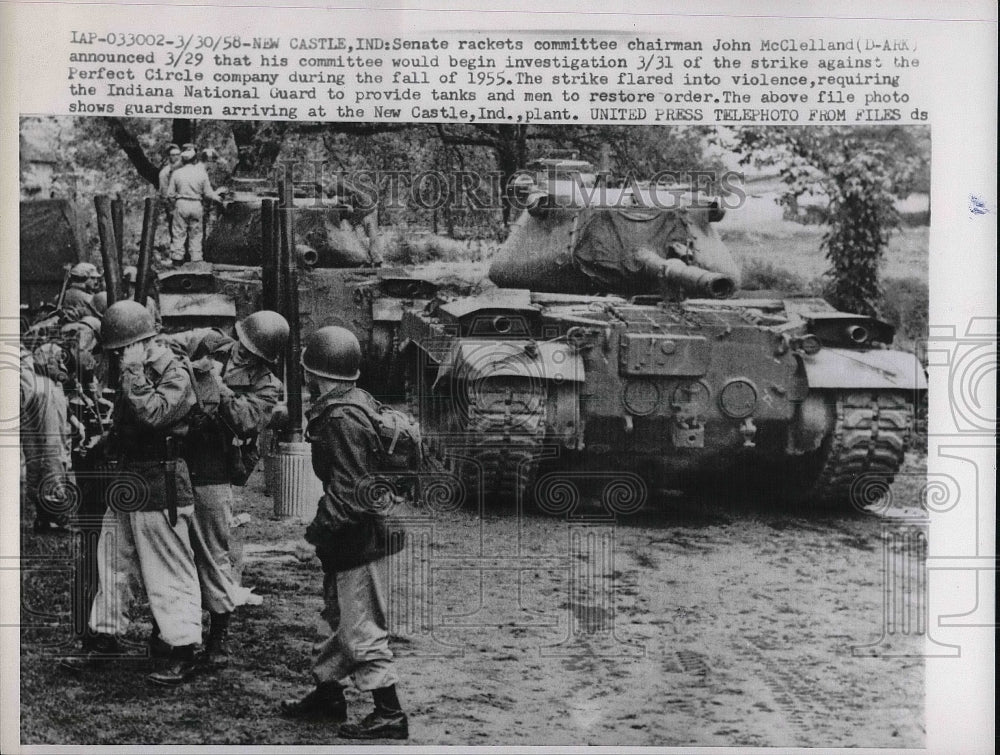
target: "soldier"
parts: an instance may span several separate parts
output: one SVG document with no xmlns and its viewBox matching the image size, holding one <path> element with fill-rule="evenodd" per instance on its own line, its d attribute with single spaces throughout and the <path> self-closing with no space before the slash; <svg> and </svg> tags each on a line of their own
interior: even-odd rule
<svg viewBox="0 0 1000 755">
<path fill-rule="evenodd" d="M 345 328 L 330 325 L 315 332 L 307 339 L 301 359 L 312 401 L 306 438 L 312 443 L 312 465 L 324 488 L 317 515 L 307 529 L 305 539 L 314 546 L 324 568 L 324 617 L 332 633 L 314 646 L 312 673 L 318 686 L 301 700 L 285 700 L 280 709 L 289 718 L 346 721 L 346 701 L 342 681 L 350 676 L 358 690 L 371 690 L 375 709 L 358 723 L 340 726 L 339 736 L 360 739 L 407 739 L 409 726 L 396 693 L 397 679 L 389 646 L 382 560 L 391 553 L 385 517 L 387 507 L 363 494 L 358 485 L 379 468 L 378 455 L 381 441 L 369 413 L 375 399 L 356 387 L 361 359 L 360 345 L 353 334 Z"/>
<path fill-rule="evenodd" d="M 104 448 L 100 441 L 111 420 L 107 415 L 113 403 L 103 398 L 103 385 L 107 375 L 106 358 L 100 348 L 101 321 L 95 316 L 87 316 L 76 322 L 68 323 L 61 328 L 64 347 L 68 354 L 70 378 L 66 385 L 70 422 L 80 431 L 72 449 L 72 462 L 78 501 L 74 519 L 74 529 L 78 544 L 71 601 L 71 608 L 74 634 L 88 641 L 87 619 L 98 585 L 97 545 L 106 508 L 105 491 L 109 476 L 105 467 Z"/>
<path fill-rule="evenodd" d="M 40 362 L 39 357 L 22 347 L 20 357 L 20 429 L 21 447 L 25 460 L 24 501 L 35 510 L 34 531 L 43 534 L 61 534 L 67 532 L 65 512 L 66 495 L 70 481 L 71 445 L 67 400 L 59 379 L 66 374 L 52 375 L 53 370 L 62 371 L 61 360 L 50 354 L 50 358 Z"/>
<path fill-rule="evenodd" d="M 227 634 L 232 611 L 244 602 L 231 548 L 231 530 L 233 495 L 231 482 L 243 485 L 256 463 L 256 456 L 240 452 L 256 448 L 257 436 L 268 423 L 281 394 L 281 383 L 272 371 L 282 355 L 289 333 L 288 323 L 279 313 L 261 310 L 236 324 L 237 341 L 211 329 L 200 329 L 170 336 L 171 345 L 181 349 L 192 362 L 192 373 L 199 399 L 199 408 L 185 447 L 196 501 L 191 536 L 201 588 L 203 607 L 210 613 L 210 625 L 204 652 L 199 658 L 200 665 L 210 670 L 228 664 Z"/>
<path fill-rule="evenodd" d="M 171 243 L 174 238 L 173 221 L 173 211 L 172 204 L 169 200 L 168 193 L 170 176 L 173 172 L 181 163 L 181 151 L 179 146 L 175 144 L 170 144 L 167 148 L 167 157 L 159 173 L 158 187 L 159 193 L 164 202 L 166 219 L 166 223 L 170 236 Z"/>
<path fill-rule="evenodd" d="M 185 144 L 181 156 L 183 164 L 176 168 L 171 175 L 167 191 L 168 200 L 174 203 L 172 227 L 174 232 L 171 244 L 171 261 L 176 266 L 182 265 L 184 258 L 184 244 L 187 239 L 191 262 L 198 262 L 202 261 L 202 240 L 203 200 L 210 199 L 219 202 L 223 201 L 221 195 L 212 187 L 204 165 L 196 161 L 196 151 L 193 144 Z"/>
<path fill-rule="evenodd" d="M 92 311 L 91 303 L 94 295 L 100 287 L 101 275 L 95 265 L 87 262 L 79 262 L 70 269 L 70 280 L 62 300 L 62 307 L 65 309 L 83 306 Z"/>
<path fill-rule="evenodd" d="M 103 318 L 108 308 L 108 295 L 106 291 L 102 291 L 95 293 L 91 302 L 91 307 L 95 314 L 99 318 Z"/>
<path fill-rule="evenodd" d="M 116 485 L 129 489 L 124 497 L 128 505 L 110 506 L 105 514 L 99 544 L 99 587 L 90 613 L 89 628 L 97 635 L 87 646 L 84 658 L 64 658 L 60 665 L 71 671 L 101 667 L 121 651 L 117 638 L 127 630 L 133 575 L 140 575 L 153 616 L 155 630 L 169 660 L 165 667 L 147 677 L 150 682 L 165 686 L 179 685 L 195 672 L 194 651 L 201 638 L 201 617 L 199 584 L 188 532 L 195 504 L 186 463 L 176 455 L 177 443 L 187 434 L 187 417 L 197 403 L 188 367 L 159 340 L 153 316 L 141 305 L 131 301 L 120 301 L 108 308 L 102 327 L 103 348 L 120 354 L 120 383 L 108 453 L 117 460 Z"/>
</svg>

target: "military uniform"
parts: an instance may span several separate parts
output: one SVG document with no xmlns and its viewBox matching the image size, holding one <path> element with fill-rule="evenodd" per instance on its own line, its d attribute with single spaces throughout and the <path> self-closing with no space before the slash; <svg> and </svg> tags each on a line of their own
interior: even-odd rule
<svg viewBox="0 0 1000 755">
<path fill-rule="evenodd" d="M 94 311 L 92 306 L 93 294 L 88 290 L 85 282 L 72 281 L 67 287 L 63 295 L 62 306 L 64 309 L 84 307 L 90 314 Z"/>
<path fill-rule="evenodd" d="M 184 259 L 184 241 L 188 241 L 188 249 L 192 261 L 200 261 L 202 257 L 202 225 L 204 213 L 203 199 L 221 200 L 218 194 L 212 187 L 208 175 L 203 164 L 190 162 L 177 167 L 170 176 L 167 192 L 167 196 L 174 204 L 172 224 L 171 258 L 176 263 Z"/>
<path fill-rule="evenodd" d="M 332 391 L 321 397 L 309 410 L 307 436 L 312 444 L 312 463 L 315 474 L 323 483 L 324 492 L 315 518 L 306 530 L 306 540 L 315 546 L 324 569 L 324 607 L 322 614 L 332 632 L 314 646 L 313 673 L 318 685 L 337 683 L 349 676 L 359 690 L 375 690 L 393 686 L 398 683 L 389 646 L 383 559 L 394 550 L 388 541 L 384 506 L 359 493 L 358 483 L 378 471 L 380 441 L 368 415 L 360 406 L 373 401 L 367 393 L 353 386 Z"/>
<path fill-rule="evenodd" d="M 213 329 L 199 329 L 169 336 L 171 343 L 192 358 L 192 373 L 197 384 L 201 411 L 205 419 L 196 423 L 185 446 L 196 502 L 191 534 L 201 586 L 203 606 L 213 614 L 228 614 L 245 601 L 245 591 L 239 588 L 239 577 L 231 535 L 233 493 L 230 483 L 230 458 L 234 439 L 243 439 L 257 434 L 265 427 L 281 393 L 281 384 L 266 365 L 258 360 L 241 356 L 238 342 Z M 221 365 L 221 380 L 215 378 L 212 372 L 212 362 Z"/>
<path fill-rule="evenodd" d="M 332 632 L 314 645 L 312 671 L 317 685 L 306 697 L 282 701 L 281 710 L 285 717 L 343 722 L 347 719 L 347 703 L 342 680 L 350 677 L 358 689 L 371 691 L 374 710 L 357 723 L 344 723 L 338 730 L 338 737 L 357 739 L 407 739 L 408 722 L 396 692 L 397 677 L 388 640 L 388 621 L 383 569 L 385 557 L 403 548 L 402 533 L 389 533 L 388 496 L 376 493 L 384 488 L 377 478 L 394 467 L 394 456 L 381 437 L 392 426 L 393 446 L 403 431 L 368 393 L 356 387 L 362 356 L 360 344 L 350 329 L 328 325 L 308 335 L 300 359 L 312 401 L 305 435 L 311 444 L 313 471 L 322 482 L 324 491 L 315 517 L 306 530 L 305 539 L 314 546 L 324 570 L 324 607 L 321 614 Z"/>
<path fill-rule="evenodd" d="M 70 480 L 71 446 L 67 399 L 59 382 L 37 370 L 35 356 L 22 348 L 20 363 L 20 440 L 25 463 L 25 476 L 23 490 L 25 504 L 35 509 L 35 529 L 45 531 L 63 522 L 66 485 Z"/>
<path fill-rule="evenodd" d="M 193 647 L 201 640 L 201 614 L 199 585 L 188 529 L 194 510 L 194 499 L 186 464 L 182 458 L 171 459 L 170 448 L 173 440 L 187 435 L 187 418 L 196 401 L 188 369 L 165 345 L 157 342 L 152 346 L 146 363 L 122 366 L 120 396 L 114 411 L 112 452 L 119 460 L 116 492 L 112 490 L 99 543 L 100 586 L 91 612 L 90 628 L 102 635 L 121 635 L 128 627 L 127 611 L 137 572 L 141 577 L 162 640 L 173 648 Z"/>
<path fill-rule="evenodd" d="M 169 183 L 172 173 L 176 166 L 169 162 L 160 169 L 158 183 L 159 193 L 163 201 L 166 224 L 171 245 L 174 239 L 173 210 L 173 204 L 170 200 L 168 195 Z"/>
</svg>

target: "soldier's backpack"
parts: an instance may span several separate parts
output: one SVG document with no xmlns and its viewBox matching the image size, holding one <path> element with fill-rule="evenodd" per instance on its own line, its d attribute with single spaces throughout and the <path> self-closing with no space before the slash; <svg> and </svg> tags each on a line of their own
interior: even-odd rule
<svg viewBox="0 0 1000 755">
<path fill-rule="evenodd" d="M 328 409 L 337 406 L 354 406 L 362 410 L 371 422 L 380 441 L 379 456 L 379 471 L 387 474 L 419 471 L 423 446 L 420 439 L 420 427 L 402 412 L 378 401 L 368 392 L 355 388 L 344 395 L 343 399 L 326 404 Z"/>
<path fill-rule="evenodd" d="M 398 483 L 412 493 L 416 492 L 416 484 L 423 460 L 423 448 L 419 426 L 404 413 L 378 401 L 365 391 L 354 388 L 339 399 L 328 403 L 324 408 L 324 414 L 334 407 L 349 406 L 358 408 L 367 416 L 379 440 L 379 473 Z"/>
</svg>

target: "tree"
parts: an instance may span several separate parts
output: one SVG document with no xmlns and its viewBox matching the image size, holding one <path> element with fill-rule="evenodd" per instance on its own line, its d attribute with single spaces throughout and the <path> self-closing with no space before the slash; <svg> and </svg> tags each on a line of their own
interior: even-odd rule
<svg viewBox="0 0 1000 755">
<path fill-rule="evenodd" d="M 881 294 L 879 275 L 881 262 L 890 237 L 900 222 L 894 201 L 926 183 L 927 155 L 920 147 L 921 142 L 911 129 L 896 128 L 888 129 L 856 127 L 746 127 L 738 130 L 736 148 L 744 165 L 752 160 L 759 165 L 778 165 L 786 188 L 781 199 L 785 204 L 792 204 L 804 194 L 822 192 L 828 197 L 828 226 L 821 243 L 831 264 L 829 295 L 832 304 L 841 309 L 876 315 Z"/>
</svg>

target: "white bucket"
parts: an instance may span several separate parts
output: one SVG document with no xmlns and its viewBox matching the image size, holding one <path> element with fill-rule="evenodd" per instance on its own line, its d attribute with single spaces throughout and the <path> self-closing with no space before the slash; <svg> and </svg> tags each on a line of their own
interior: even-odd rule
<svg viewBox="0 0 1000 755">
<path fill-rule="evenodd" d="M 305 521 L 311 521 L 315 516 L 320 498 L 323 494 L 322 484 L 313 472 L 311 460 L 311 445 L 306 442 L 289 443 L 281 442 L 278 446 L 278 452 L 275 457 L 277 484 L 274 499 L 274 515 L 279 518 L 295 517 Z"/>
</svg>

